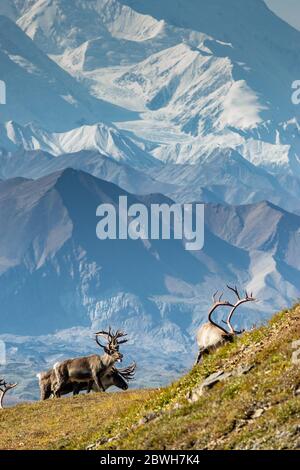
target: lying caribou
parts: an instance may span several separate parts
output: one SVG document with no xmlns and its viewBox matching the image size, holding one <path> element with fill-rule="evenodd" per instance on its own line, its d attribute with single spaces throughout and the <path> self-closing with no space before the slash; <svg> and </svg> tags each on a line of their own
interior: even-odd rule
<svg viewBox="0 0 300 470">
<path fill-rule="evenodd" d="M 112 386 L 114 386 L 123 390 L 128 390 L 128 382 L 133 379 L 135 374 L 136 364 L 133 363 L 125 368 L 118 369 L 113 367 L 111 371 L 101 379 L 102 384 L 105 390 Z M 40 400 L 46 400 L 53 396 L 56 383 L 56 377 L 55 372 L 52 368 L 51 370 L 37 374 L 39 380 L 40 394 Z M 61 389 L 61 395 L 66 395 L 72 392 L 74 396 L 80 393 L 80 391 L 84 391 L 89 389 L 89 382 L 74 383 L 70 382 Z M 92 390 L 97 391 L 95 384 L 92 385 Z"/>
<path fill-rule="evenodd" d="M 62 392 L 69 383 L 84 383 L 88 382 L 88 390 L 89 392 L 94 384 L 98 391 L 105 391 L 102 381 L 102 378 L 110 373 L 116 362 L 122 362 L 123 356 L 119 351 L 119 346 L 129 340 L 125 339 L 120 339 L 127 335 L 120 331 L 119 330 L 114 334 L 109 326 L 109 332 L 101 331 L 95 334 L 97 344 L 104 349 L 104 355 L 94 355 L 72 359 L 68 359 L 62 362 L 55 364 L 53 368 L 55 373 L 56 381 L 54 388 L 54 396 L 59 398 Z M 102 345 L 98 338 L 102 336 L 108 341 L 108 345 Z"/>
<path fill-rule="evenodd" d="M 238 298 L 237 302 L 233 304 L 226 300 L 222 300 L 223 294 L 221 294 L 217 300 L 217 291 L 213 296 L 213 304 L 208 315 L 208 322 L 202 325 L 197 332 L 197 343 L 199 348 L 199 352 L 196 360 L 196 364 L 200 364 L 203 355 L 215 350 L 226 342 L 231 342 L 235 336 L 242 333 L 244 331 L 235 331 L 231 323 L 233 315 L 238 307 L 242 304 L 247 302 L 256 301 L 251 292 L 250 296 L 245 290 L 245 297 L 241 298 L 236 286 L 235 288 L 227 286 L 230 290 L 234 292 Z M 212 315 L 217 308 L 222 306 L 231 308 L 230 312 L 225 323 L 227 324 L 229 331 L 219 325 L 212 319 Z"/>
</svg>

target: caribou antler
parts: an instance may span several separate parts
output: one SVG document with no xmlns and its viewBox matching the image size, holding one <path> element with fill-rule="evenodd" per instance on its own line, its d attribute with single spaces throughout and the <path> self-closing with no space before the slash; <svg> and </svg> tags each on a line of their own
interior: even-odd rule
<svg viewBox="0 0 300 470">
<path fill-rule="evenodd" d="M 244 293 L 245 297 L 241 298 L 240 294 L 236 286 L 234 287 L 227 285 L 227 288 L 233 292 L 236 296 L 238 300 L 232 307 L 232 308 L 229 314 L 225 323 L 226 323 L 232 334 L 240 334 L 244 332 L 246 330 L 236 331 L 234 330 L 231 324 L 231 320 L 234 313 L 239 306 L 247 302 L 255 301 L 256 300 L 253 296 L 252 292 L 249 294 L 246 289 Z"/>
<path fill-rule="evenodd" d="M 230 307 L 234 307 L 234 305 L 229 302 L 230 301 L 224 300 L 222 302 L 223 293 L 220 294 L 218 298 L 217 297 L 218 291 L 216 291 L 213 295 L 213 304 L 210 310 L 208 315 L 208 319 L 210 323 L 224 331 L 226 333 L 228 332 L 212 320 L 212 315 L 215 310 L 219 307 L 224 306 Z"/>
<path fill-rule="evenodd" d="M 129 340 L 125 338 L 125 339 L 119 341 L 119 338 L 122 338 L 128 335 L 126 334 L 120 330 L 117 330 L 115 334 L 114 336 L 113 334 L 113 338 L 117 343 L 118 344 L 122 344 L 128 341 Z"/>
<path fill-rule="evenodd" d="M 118 368 L 114 368 L 115 371 L 123 377 L 126 381 L 133 380 L 135 375 L 136 365 L 136 364 L 134 361 L 132 364 L 127 367 L 119 369 Z"/>
<path fill-rule="evenodd" d="M 97 333 L 95 333 L 95 340 L 98 345 L 102 348 L 104 349 L 106 346 L 101 343 L 98 337 L 99 336 L 101 335 Z"/>
<path fill-rule="evenodd" d="M 11 384 L 13 383 L 7 383 L 4 379 L 0 379 L 0 409 L 3 409 L 3 402 L 5 394 L 10 390 L 16 387 L 17 385 L 17 383 Z"/>
<path fill-rule="evenodd" d="M 94 334 L 97 336 L 101 336 L 103 337 L 108 341 L 110 341 L 111 340 L 113 335 L 112 336 L 112 331 L 110 326 L 109 325 L 109 329 L 108 331 L 102 330 Z"/>
<path fill-rule="evenodd" d="M 128 339 L 119 340 L 119 338 L 122 338 L 128 335 L 126 334 L 120 330 L 117 330 L 114 334 L 110 326 L 108 332 L 104 330 L 95 333 L 96 337 L 96 340 L 97 344 L 103 348 L 105 347 L 100 342 L 98 338 L 100 336 L 104 337 L 110 344 L 113 343 L 120 345 L 128 341 Z"/>
</svg>

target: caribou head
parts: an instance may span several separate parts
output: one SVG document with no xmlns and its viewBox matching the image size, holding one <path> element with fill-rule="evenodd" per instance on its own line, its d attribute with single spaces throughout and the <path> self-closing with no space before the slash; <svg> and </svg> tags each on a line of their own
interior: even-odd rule
<svg viewBox="0 0 300 470">
<path fill-rule="evenodd" d="M 119 356 L 116 362 L 121 362 L 123 358 L 123 354 L 119 353 L 119 348 L 121 344 L 126 343 L 129 339 L 121 339 L 128 335 L 118 329 L 114 334 L 110 326 L 108 331 L 100 331 L 95 334 L 95 338 L 97 343 L 100 347 L 104 349 L 104 352 L 110 356 L 114 355 L 119 354 Z M 99 337 L 105 338 L 108 344 L 104 345 L 100 342 Z"/>
</svg>

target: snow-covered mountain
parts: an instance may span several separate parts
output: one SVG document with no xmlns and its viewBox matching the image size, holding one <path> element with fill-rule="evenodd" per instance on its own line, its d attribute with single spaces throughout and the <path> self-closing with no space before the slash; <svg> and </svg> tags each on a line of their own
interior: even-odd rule
<svg viewBox="0 0 300 470">
<path fill-rule="evenodd" d="M 109 120 L 117 116 L 129 117 L 128 111 L 94 98 L 73 78 L 63 70 L 36 46 L 26 34 L 5 16 L 0 16 L 0 79 L 6 83 L 7 91 L 7 104 L 1 107 L 0 122 L 15 120 L 20 124 L 26 124 L 30 122 L 35 122 L 51 130 L 67 130 L 84 123 L 95 123 L 102 120 Z"/>
<path fill-rule="evenodd" d="M 0 136 L 2 137 L 3 149 L 9 151 L 13 151 L 19 148 L 26 150 L 42 150 L 56 156 L 68 153 L 75 153 L 84 150 L 98 152 L 116 161 L 125 163 L 134 167 L 146 168 L 160 166 L 157 160 L 141 148 L 137 146 L 135 142 L 118 130 L 115 126 L 102 123 L 98 123 L 94 125 L 87 125 L 76 128 L 66 132 L 50 132 L 36 125 L 21 126 L 13 121 L 0 125 Z"/>
<path fill-rule="evenodd" d="M 114 0 L 89 0 L 88 2 L 81 0 L 39 0 L 17 21 L 24 31 L 48 53 L 56 54 L 71 48 L 75 48 L 90 40 L 100 37 L 107 41 L 112 37 L 137 42 L 151 39 L 159 33 L 163 23 L 148 15 L 142 15 L 118 1 Z"/>
<path fill-rule="evenodd" d="M 122 108 L 123 112 L 111 114 L 113 121 L 126 121 L 126 111 L 141 112 L 140 116 L 129 115 L 131 119 L 119 125 L 151 144 L 154 157 L 176 163 L 193 163 L 204 154 L 220 148 L 234 148 L 246 159 L 272 172 L 300 174 L 298 155 L 300 151 L 299 130 L 299 108 L 291 103 L 291 84 L 300 74 L 300 60 L 299 33 L 274 15 L 261 0 L 227 0 L 225 10 L 223 1 L 189 0 L 160 1 L 126 0 L 92 0 L 87 3 L 81 0 L 39 0 L 25 3 L 11 0 L 10 4 L 18 11 L 18 24 L 35 43 L 69 72 L 81 80 L 92 94 Z"/>
<path fill-rule="evenodd" d="M 126 190 L 135 194 L 162 193 L 179 202 L 201 201 L 206 203 L 247 204 L 267 200 L 289 211 L 299 213 L 300 181 L 294 177 L 274 176 L 265 169 L 257 167 L 244 158 L 237 152 L 231 149 L 214 150 L 210 155 L 203 154 L 194 165 L 165 163 L 155 160 L 132 141 L 114 128 L 103 125 L 86 126 L 64 133 L 53 134 L 34 126 L 23 127 L 11 122 L 0 128 L 1 140 L 10 151 L 3 151 L 0 155 L 0 178 L 5 179 L 15 177 L 35 178 L 68 168 L 73 168 L 87 172 L 97 177 L 114 183 Z M 88 150 L 79 150 L 84 147 Z"/>
<path fill-rule="evenodd" d="M 168 195 L 177 201 L 184 202 L 194 201 L 213 202 L 219 202 L 236 205 L 252 203 L 267 200 L 288 210 L 299 213 L 300 182 L 296 177 L 292 177 L 288 180 L 284 177 L 275 176 L 266 170 L 256 166 L 243 157 L 240 153 L 232 149 L 218 148 L 211 152 L 203 153 L 193 165 L 187 164 L 174 164 L 170 163 L 154 169 L 149 173 L 158 181 L 166 184 L 171 180 L 175 188 L 166 191 Z"/>
<path fill-rule="evenodd" d="M 274 175 L 263 168 L 257 167 L 246 159 L 238 152 L 229 148 L 217 149 L 199 154 L 194 164 L 174 164 L 171 160 L 164 163 L 154 157 L 140 146 L 140 142 L 135 141 L 112 125 L 100 124 L 76 128 L 70 131 L 59 133 L 52 133 L 35 125 L 20 126 L 12 121 L 0 126 L 0 136 L 3 149 L 1 157 L 0 177 L 4 179 L 17 176 L 35 178 L 70 167 L 85 171 L 95 176 L 116 183 L 124 189 L 139 194 L 160 192 L 180 202 L 200 201 L 209 203 L 218 202 L 230 204 L 246 204 L 267 200 L 290 211 L 299 213 L 300 181 L 295 176 Z"/>
</svg>

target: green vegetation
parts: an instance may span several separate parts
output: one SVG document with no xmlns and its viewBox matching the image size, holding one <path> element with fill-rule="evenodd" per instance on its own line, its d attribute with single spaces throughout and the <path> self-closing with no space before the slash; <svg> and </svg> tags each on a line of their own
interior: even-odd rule
<svg viewBox="0 0 300 470">
<path fill-rule="evenodd" d="M 292 309 L 279 313 L 266 326 L 247 333 L 204 359 L 203 363 L 181 379 L 165 389 L 149 390 L 136 390 L 127 392 L 85 395 L 40 403 L 20 405 L 0 412 L 1 447 L 7 449 L 84 449 L 88 447 L 96 449 L 300 449 L 300 366 L 292 363 L 292 341 L 300 339 L 300 304 Z M 220 370 L 231 371 L 238 367 L 255 365 L 247 374 L 219 383 L 199 398 L 197 402 L 191 404 L 187 398 L 192 390 L 212 373 Z"/>
</svg>

